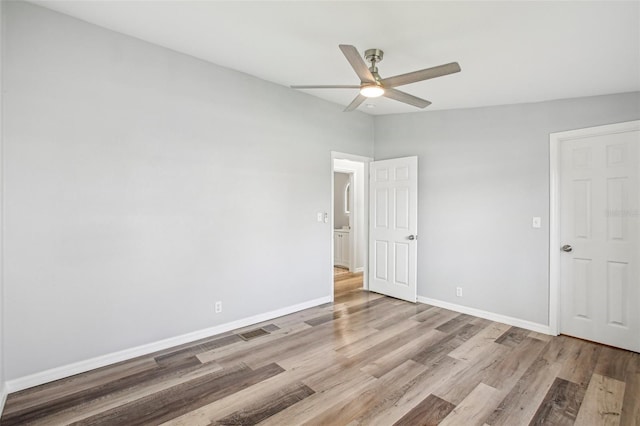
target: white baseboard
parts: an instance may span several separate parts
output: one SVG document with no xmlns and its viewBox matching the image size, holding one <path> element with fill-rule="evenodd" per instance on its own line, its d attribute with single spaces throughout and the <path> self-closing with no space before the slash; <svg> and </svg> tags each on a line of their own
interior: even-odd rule
<svg viewBox="0 0 640 426">
<path fill-rule="evenodd" d="M 212 327 L 178 336 L 104 355 L 55 368 L 7 381 L 3 395 L 43 384 L 112 364 L 198 340 L 276 318 L 326 303 L 331 302 L 331 297 L 327 296 L 276 310 Z"/>
<path fill-rule="evenodd" d="M 1 382 L 0 387 L 0 416 L 2 415 L 6 401 L 8 393 L 6 384 Z"/>
<path fill-rule="evenodd" d="M 541 324 L 495 313 L 465 306 L 442 301 L 421 296 L 417 297 L 418 302 L 427 304 L 474 316 L 509 325 L 514 326 L 544 334 L 553 335 L 548 325 Z"/>
<path fill-rule="evenodd" d="M 355 273 L 365 272 L 364 271 L 364 267 L 360 267 L 355 269 Z"/>
</svg>

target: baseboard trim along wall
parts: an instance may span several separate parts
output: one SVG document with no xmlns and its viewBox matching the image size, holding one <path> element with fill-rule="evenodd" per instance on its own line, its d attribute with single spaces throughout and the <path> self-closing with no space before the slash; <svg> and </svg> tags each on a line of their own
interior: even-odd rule
<svg viewBox="0 0 640 426">
<path fill-rule="evenodd" d="M 2 415 L 8 394 L 7 387 L 3 382 L 1 385 L 0 383 L 1 388 L 0 393 L 0 416 Z"/>
<path fill-rule="evenodd" d="M 541 324 L 495 313 L 461 305 L 446 302 L 421 296 L 417 296 L 418 302 L 458 312 L 510 325 L 537 332 L 544 334 L 553 335 L 548 325 Z"/>
<path fill-rule="evenodd" d="M 101 356 L 51 369 L 30 375 L 7 381 L 6 385 L 3 390 L 3 397 L 6 398 L 7 393 L 15 392 L 57 380 L 105 366 L 173 347 L 262 322 L 327 303 L 331 302 L 331 297 L 327 296 L 265 313 L 178 336 Z"/>
</svg>

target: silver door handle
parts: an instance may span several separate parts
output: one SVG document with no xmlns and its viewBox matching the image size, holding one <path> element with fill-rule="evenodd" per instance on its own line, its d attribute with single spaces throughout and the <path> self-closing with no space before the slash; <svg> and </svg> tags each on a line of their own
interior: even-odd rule
<svg viewBox="0 0 640 426">
<path fill-rule="evenodd" d="M 410 240 L 415 240 L 417 239 L 417 235 L 409 235 L 407 238 Z"/>
<path fill-rule="evenodd" d="M 572 246 L 570 245 L 563 245 L 561 248 L 562 251 L 567 252 L 571 252 L 572 250 Z"/>
</svg>

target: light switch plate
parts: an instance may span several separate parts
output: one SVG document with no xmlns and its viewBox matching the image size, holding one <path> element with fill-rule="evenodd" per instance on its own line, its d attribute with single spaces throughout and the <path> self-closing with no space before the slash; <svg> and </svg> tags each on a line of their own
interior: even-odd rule
<svg viewBox="0 0 640 426">
<path fill-rule="evenodd" d="M 317 222 L 318 222 L 322 223 L 323 221 L 324 216 L 323 212 L 318 212 L 317 215 Z"/>
<path fill-rule="evenodd" d="M 541 228 L 541 217 L 533 217 L 532 220 L 532 227 L 535 228 Z"/>
</svg>

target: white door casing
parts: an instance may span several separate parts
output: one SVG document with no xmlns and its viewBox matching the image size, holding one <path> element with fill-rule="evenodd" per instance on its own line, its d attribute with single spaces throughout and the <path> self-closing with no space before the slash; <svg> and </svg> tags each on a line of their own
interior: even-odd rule
<svg viewBox="0 0 640 426">
<path fill-rule="evenodd" d="M 639 203 L 640 181 L 640 121 L 552 134 L 552 151 L 557 153 L 557 174 L 552 181 L 552 218 L 558 221 L 552 228 L 551 249 L 551 314 L 556 306 L 559 312 L 555 325 L 552 316 L 550 325 L 560 333 L 640 352 L 640 207 Z M 562 251 L 561 246 L 570 245 L 572 251 Z M 558 192 L 553 196 L 554 185 Z M 552 301 L 557 294 L 559 301 Z"/>
<path fill-rule="evenodd" d="M 417 156 L 370 162 L 370 173 L 369 268 L 369 290 L 412 302 L 417 301 L 417 175 L 418 171 Z"/>
</svg>

